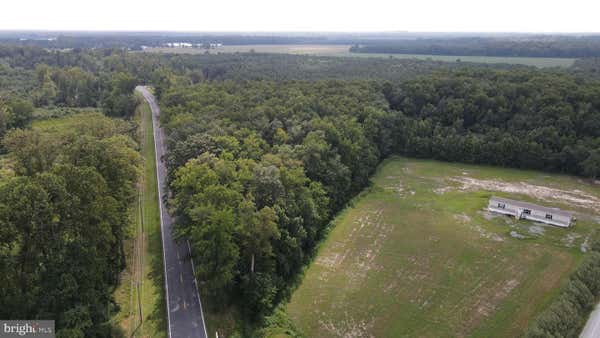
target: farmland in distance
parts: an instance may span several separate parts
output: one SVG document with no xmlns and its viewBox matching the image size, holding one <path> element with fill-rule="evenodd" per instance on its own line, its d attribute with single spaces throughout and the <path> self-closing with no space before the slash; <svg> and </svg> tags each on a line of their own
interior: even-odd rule
<svg viewBox="0 0 600 338">
<path fill-rule="evenodd" d="M 350 45 L 324 44 L 282 44 L 280 45 L 226 45 L 210 49 L 196 48 L 178 48 L 156 47 L 146 49 L 147 52 L 193 54 L 199 54 L 207 52 L 211 54 L 226 53 L 248 53 L 252 52 L 259 53 L 298 54 L 302 54 L 320 56 L 345 57 L 368 57 L 406 59 L 433 60 L 435 61 L 454 62 L 465 62 L 498 64 L 498 63 L 523 65 L 532 66 L 543 68 L 548 67 L 570 67 L 576 59 L 568 58 L 517 57 L 468 56 L 427 55 L 413 54 L 358 53 L 352 53 L 349 51 Z"/>
</svg>

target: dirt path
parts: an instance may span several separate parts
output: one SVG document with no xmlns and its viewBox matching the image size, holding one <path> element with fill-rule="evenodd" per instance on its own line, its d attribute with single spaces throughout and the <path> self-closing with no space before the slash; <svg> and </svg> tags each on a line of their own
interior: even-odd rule
<svg viewBox="0 0 600 338">
<path fill-rule="evenodd" d="M 577 189 L 571 190 L 560 189 L 520 182 L 513 183 L 497 180 L 486 180 L 469 177 L 462 177 L 459 176 L 450 178 L 450 181 L 459 184 L 459 189 L 464 191 L 475 190 L 485 190 L 528 195 L 544 201 L 559 201 L 576 207 L 587 208 L 600 212 L 600 199 L 593 195 Z"/>
</svg>

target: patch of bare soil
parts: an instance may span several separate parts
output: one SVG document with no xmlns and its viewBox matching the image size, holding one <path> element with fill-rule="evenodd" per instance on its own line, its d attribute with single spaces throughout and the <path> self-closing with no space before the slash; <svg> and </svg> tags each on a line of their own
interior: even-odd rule
<svg viewBox="0 0 600 338">
<path fill-rule="evenodd" d="M 478 326 L 479 323 L 496 312 L 497 308 L 502 302 L 520 283 L 524 271 L 520 270 L 517 265 L 512 264 L 507 257 L 498 257 L 497 263 L 490 273 L 480 276 L 469 292 L 458 303 L 453 306 L 453 314 L 458 318 L 462 318 L 459 326 L 455 328 L 454 337 L 464 337 L 468 336 L 472 329 Z M 505 279 L 498 280 L 498 272 L 506 270 Z"/>
<path fill-rule="evenodd" d="M 575 245 L 575 241 L 582 236 L 576 233 L 568 233 L 566 236 L 561 239 L 561 242 L 565 244 L 565 246 L 569 247 L 573 247 Z"/>
<path fill-rule="evenodd" d="M 366 239 L 371 243 L 368 247 L 361 248 L 360 250 L 355 250 L 353 256 L 348 262 L 349 266 L 346 270 L 346 276 L 350 284 L 356 287 L 360 287 L 365 279 L 368 275 L 370 270 L 380 268 L 375 264 L 375 260 L 378 256 L 388 236 L 392 232 L 393 227 L 383 221 L 383 209 L 375 210 L 364 216 L 369 217 L 369 223 L 367 226 L 371 229 L 366 229 L 360 233 L 361 238 Z M 360 225 L 361 230 L 364 226 Z"/>
<path fill-rule="evenodd" d="M 342 337 L 346 338 L 363 337 L 375 337 L 369 333 L 373 326 L 373 322 L 368 322 L 364 320 L 357 321 L 357 320 L 349 316 L 348 313 L 345 313 L 345 319 L 340 321 L 326 320 L 319 320 L 319 324 L 328 332 L 329 332 L 331 337 Z"/>
<path fill-rule="evenodd" d="M 581 252 L 585 253 L 586 252 L 590 249 L 589 236 L 586 236 L 585 240 L 581 243 L 580 248 Z"/>
<path fill-rule="evenodd" d="M 481 238 L 489 239 L 498 242 L 504 241 L 504 238 L 497 234 L 486 230 L 482 226 L 478 225 L 471 225 L 471 217 L 463 213 L 454 215 L 455 219 L 463 224 L 467 225 L 476 232 L 478 233 Z"/>
<path fill-rule="evenodd" d="M 390 191 L 396 192 L 398 194 L 402 195 L 404 188 L 401 183 L 397 183 L 397 184 L 386 186 L 384 186 L 384 189 Z"/>
<path fill-rule="evenodd" d="M 510 294 L 510 293 L 515 287 L 519 285 L 519 281 L 515 279 L 511 279 L 498 289 L 496 293 L 492 297 L 483 299 L 477 304 L 477 314 L 483 317 L 487 317 L 496 310 L 496 304 Z"/>
<path fill-rule="evenodd" d="M 458 214 L 454 215 L 454 218 L 459 221 L 463 223 L 469 223 L 471 220 L 471 218 L 467 215 L 463 213 L 462 214 Z"/>
<path fill-rule="evenodd" d="M 529 227 L 528 232 L 535 235 L 543 235 L 545 232 L 545 225 L 544 225 L 540 223 L 535 223 L 535 225 Z"/>
<path fill-rule="evenodd" d="M 441 195 L 453 189 L 453 187 L 449 186 L 445 186 L 443 187 L 439 187 L 434 189 L 433 192 L 438 195 Z"/>
<path fill-rule="evenodd" d="M 497 242 L 501 242 L 504 241 L 504 238 L 497 234 L 496 233 L 490 232 L 478 225 L 474 225 L 476 226 L 473 226 L 473 229 L 478 232 L 481 238 L 484 238 L 492 240 Z"/>
<path fill-rule="evenodd" d="M 352 285 L 360 286 L 362 282 L 367 276 L 370 270 L 376 267 L 374 262 L 393 227 L 382 221 L 383 208 L 364 213 L 353 222 L 353 226 L 349 236 L 345 237 L 343 241 L 338 241 L 332 244 L 329 251 L 319 255 L 315 263 L 325 268 L 318 278 L 324 281 L 328 280 L 331 273 L 335 273 L 339 268 L 345 271 L 348 282 Z M 359 250 L 351 244 L 360 238 L 367 238 L 371 244 Z"/>
<path fill-rule="evenodd" d="M 497 218 L 501 218 L 508 224 L 513 224 L 515 219 L 509 216 L 497 213 L 491 212 L 486 208 L 486 209 L 477 212 L 480 214 L 487 220 L 491 220 Z"/>
<path fill-rule="evenodd" d="M 600 199 L 593 195 L 589 194 L 577 189 L 573 190 L 567 190 L 535 185 L 524 182 L 511 183 L 498 180 L 483 180 L 470 177 L 462 177 L 459 176 L 450 178 L 451 181 L 459 184 L 459 190 L 465 191 L 480 190 L 499 191 L 509 193 L 523 194 L 531 196 L 544 201 L 560 201 L 576 207 L 588 208 L 600 213 Z"/>
<path fill-rule="evenodd" d="M 511 237 L 519 239 L 523 239 L 527 237 L 523 235 L 518 233 L 517 231 L 511 231 L 510 234 Z"/>
<path fill-rule="evenodd" d="M 525 272 L 520 270 L 517 265 L 511 265 L 506 272 L 507 279 L 502 281 L 497 281 L 490 276 L 485 276 L 480 280 L 472 291 L 471 297 L 467 297 L 457 306 L 457 311 L 461 311 L 466 315 L 466 319 L 461 325 L 458 332 L 458 336 L 462 337 L 467 336 L 470 331 L 479 323 L 486 318 L 494 314 L 499 306 L 520 283 L 520 280 Z M 505 257 L 498 264 L 497 271 L 505 269 L 507 262 Z"/>
</svg>

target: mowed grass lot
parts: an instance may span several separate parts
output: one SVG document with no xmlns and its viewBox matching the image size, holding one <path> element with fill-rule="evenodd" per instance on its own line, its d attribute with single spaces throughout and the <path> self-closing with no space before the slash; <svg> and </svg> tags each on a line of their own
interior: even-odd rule
<svg viewBox="0 0 600 338">
<path fill-rule="evenodd" d="M 121 282 L 115 293 L 115 298 L 120 307 L 120 312 L 114 317 L 128 337 L 167 337 L 167 320 L 164 285 L 162 245 L 160 227 L 160 216 L 158 206 L 158 198 L 155 155 L 154 140 L 150 107 L 140 96 L 142 104 L 137 108 L 136 117 L 140 124 L 140 131 L 141 149 L 144 163 L 142 175 L 139 185 L 139 203 L 133 210 L 132 238 L 126 242 L 127 258 L 127 268 L 122 274 Z"/>
<path fill-rule="evenodd" d="M 580 261 L 591 238 L 600 226 L 598 215 L 600 187 L 569 177 L 535 172 L 400 158 L 394 158 L 384 162 L 374 177 L 374 186 L 356 198 L 352 205 L 336 218 L 332 229 L 286 308 L 289 316 L 306 337 L 459 337 L 463 336 L 490 337 L 519 336 L 557 292 Z M 575 211 L 579 217 L 575 228 L 563 229 L 494 215 L 484 210 L 491 194 L 531 201 Z"/>
<path fill-rule="evenodd" d="M 538 67 L 542 68 L 547 67 L 571 67 L 576 59 L 568 58 L 548 58 L 526 57 L 503 57 L 481 56 L 458 56 L 436 55 L 404 54 L 370 53 L 352 53 L 349 51 L 350 45 L 305 44 L 284 44 L 282 45 L 227 45 L 211 49 L 208 52 L 212 54 L 223 53 L 248 53 L 252 51 L 259 53 L 302 54 L 321 56 L 348 57 L 372 57 L 387 58 L 410 59 L 431 60 L 449 62 L 460 62 L 517 64 Z M 205 53 L 207 50 L 200 48 L 175 48 L 158 47 L 145 49 L 148 52 L 171 53 L 194 54 Z"/>
</svg>

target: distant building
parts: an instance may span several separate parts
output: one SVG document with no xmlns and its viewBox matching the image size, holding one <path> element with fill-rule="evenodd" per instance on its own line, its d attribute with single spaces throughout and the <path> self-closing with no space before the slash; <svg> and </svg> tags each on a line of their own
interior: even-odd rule
<svg viewBox="0 0 600 338">
<path fill-rule="evenodd" d="M 555 208 L 550 208 L 530 203 L 492 196 L 489 201 L 488 210 L 495 212 L 513 216 L 518 219 L 526 219 L 534 221 L 541 222 L 561 227 L 569 227 L 574 219 L 572 213 Z"/>
<path fill-rule="evenodd" d="M 167 42 L 169 43 L 165 43 L 164 45 L 171 48 L 191 48 L 193 45 L 191 43 L 183 42 Z"/>
</svg>

